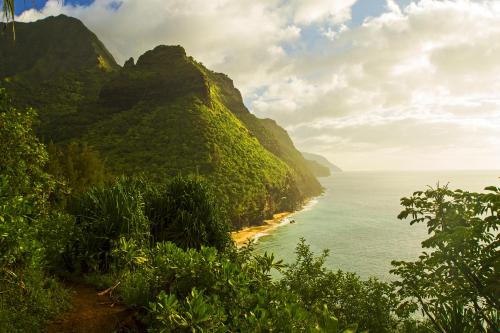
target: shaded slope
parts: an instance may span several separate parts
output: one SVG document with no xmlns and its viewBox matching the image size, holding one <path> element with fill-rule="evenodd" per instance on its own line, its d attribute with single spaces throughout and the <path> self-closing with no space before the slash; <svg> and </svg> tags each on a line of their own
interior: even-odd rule
<svg viewBox="0 0 500 333">
<path fill-rule="evenodd" d="M 64 73 L 70 70 L 79 70 L 99 67 L 106 70 L 111 70 L 119 68 L 113 57 L 95 35 L 84 26 L 82 22 L 74 18 L 61 15 L 30 23 L 16 22 L 15 28 L 18 38 L 13 42 L 11 34 L 0 34 L 0 41 L 1 45 L 0 52 L 0 79 L 7 78 L 15 79 L 21 77 L 27 78 L 32 82 L 45 80 Z"/>
<path fill-rule="evenodd" d="M 38 134 L 43 138 L 61 141 L 82 134 L 86 129 L 86 124 L 95 121 L 82 116 L 81 111 L 82 107 L 92 104 L 96 100 L 102 85 L 112 73 L 120 68 L 112 56 L 98 38 L 77 19 L 61 15 L 29 23 L 16 22 L 17 39 L 13 42 L 10 34 L 0 34 L 0 84 L 6 87 L 17 105 L 21 107 L 32 106 L 40 110 L 41 125 L 37 129 Z"/>
</svg>

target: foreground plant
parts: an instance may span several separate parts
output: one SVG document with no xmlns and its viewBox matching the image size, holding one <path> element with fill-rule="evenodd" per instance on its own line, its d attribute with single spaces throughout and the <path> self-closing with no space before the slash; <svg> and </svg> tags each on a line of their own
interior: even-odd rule
<svg viewBox="0 0 500 333">
<path fill-rule="evenodd" d="M 405 208 L 398 217 L 402 219 L 410 218 L 410 224 L 426 223 L 430 237 L 422 243 L 423 248 L 429 249 L 414 262 L 394 261 L 395 269 L 391 271 L 399 276 L 400 280 L 394 283 L 405 300 L 400 306 L 419 308 L 429 320 L 435 332 L 444 333 L 487 332 L 496 333 L 500 327 L 500 236 L 498 231 L 500 226 L 500 187 L 492 186 L 485 189 L 487 193 L 476 193 L 459 190 L 453 191 L 444 186 L 416 192 L 411 197 L 402 199 L 401 203 Z"/>
<path fill-rule="evenodd" d="M 73 221 L 67 215 L 51 210 L 48 200 L 48 195 L 54 188 L 54 183 L 50 176 L 42 170 L 48 158 L 44 146 L 36 139 L 31 126 L 36 116 L 34 110 L 17 110 L 12 107 L 9 99 L 0 88 L 0 269 L 0 332 L 18 332 L 42 329 L 44 321 L 62 310 L 67 304 L 67 295 L 47 273 L 50 268 L 50 258 L 58 254 L 64 245 Z"/>
</svg>

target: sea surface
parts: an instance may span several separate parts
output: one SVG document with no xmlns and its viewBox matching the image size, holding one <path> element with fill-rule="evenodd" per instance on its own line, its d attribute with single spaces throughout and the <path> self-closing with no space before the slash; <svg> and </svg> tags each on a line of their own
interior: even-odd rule
<svg viewBox="0 0 500 333">
<path fill-rule="evenodd" d="M 364 278 L 374 276 L 386 281 L 396 279 L 389 273 L 391 260 L 415 260 L 421 252 L 421 241 L 427 237 L 425 225 L 421 224 L 410 226 L 408 220 L 398 220 L 397 216 L 402 209 L 399 198 L 410 195 L 417 190 L 424 190 L 429 186 L 435 187 L 438 182 L 442 185 L 447 184 L 452 189 L 461 189 L 471 191 L 481 191 L 487 186 L 500 184 L 500 170 L 495 171 L 482 171 L 362 172 L 348 172 L 336 173 L 329 177 L 319 179 L 326 191 L 323 195 L 313 200 L 302 210 L 287 218 L 295 220 L 294 224 L 286 224 L 259 238 L 255 249 L 260 252 L 273 252 L 277 258 L 290 262 L 295 258 L 295 247 L 301 237 L 305 238 L 313 251 L 319 255 L 324 248 L 331 251 L 326 265 L 333 270 L 340 269 L 357 273 Z"/>
</svg>

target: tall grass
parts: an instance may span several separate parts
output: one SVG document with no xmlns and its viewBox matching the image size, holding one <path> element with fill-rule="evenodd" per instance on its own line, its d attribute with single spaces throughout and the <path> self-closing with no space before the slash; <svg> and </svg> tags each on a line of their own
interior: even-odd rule
<svg viewBox="0 0 500 333">
<path fill-rule="evenodd" d="M 73 270 L 92 271 L 108 271 L 113 263 L 114 250 L 120 251 L 124 240 L 138 247 L 146 247 L 156 242 L 171 241 L 184 248 L 199 248 L 203 245 L 216 247 L 221 251 L 232 244 L 229 234 L 229 225 L 226 216 L 206 183 L 198 177 L 178 177 L 174 178 L 165 184 L 154 184 L 139 177 L 132 178 L 122 177 L 110 186 L 94 187 L 71 201 L 69 205 L 70 212 L 75 216 L 76 238 L 65 255 L 67 261 Z"/>
<path fill-rule="evenodd" d="M 79 231 L 76 241 L 68 253 L 79 268 L 84 270 L 107 271 L 112 263 L 112 251 L 115 244 L 122 238 L 130 239 L 142 245 L 146 245 L 149 240 L 149 222 L 144 213 L 145 204 L 143 194 L 145 185 L 143 180 L 139 178 L 130 178 L 122 177 L 111 186 L 94 187 L 79 197 L 73 200 L 69 209 L 76 219 L 76 225 Z"/>
<path fill-rule="evenodd" d="M 151 232 L 154 242 L 171 241 L 183 248 L 199 248 L 203 245 L 210 245 L 222 250 L 231 245 L 231 240 L 229 236 L 229 221 L 223 209 L 205 181 L 198 176 L 186 177 L 176 176 L 166 186 L 152 193 L 146 205 L 146 213 L 151 223 Z"/>
</svg>

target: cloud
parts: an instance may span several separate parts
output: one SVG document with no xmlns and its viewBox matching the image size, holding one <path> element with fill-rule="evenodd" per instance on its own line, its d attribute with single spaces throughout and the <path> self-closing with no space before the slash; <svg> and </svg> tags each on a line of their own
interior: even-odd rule
<svg viewBox="0 0 500 333">
<path fill-rule="evenodd" d="M 292 0 L 291 5 L 294 13 L 293 18 L 296 23 L 301 24 L 309 24 L 328 20 L 334 23 L 339 24 L 348 21 L 351 17 L 351 8 L 357 0 L 338 0 L 334 1 L 328 0 Z"/>
<path fill-rule="evenodd" d="M 18 18 L 27 21 L 64 13 L 79 18 L 98 35 L 121 63 L 131 56 L 136 57 L 159 44 L 182 44 L 189 53 L 212 69 L 229 74 L 241 90 L 252 111 L 259 116 L 273 118 L 288 129 L 297 146 L 302 150 L 321 153 L 348 169 L 463 168 L 500 168 L 500 59 L 500 1 L 420 0 L 401 9 L 394 0 L 385 0 L 386 12 L 377 17 L 366 18 L 360 26 L 348 25 L 354 0 L 166 0 L 96 0 L 89 7 L 61 5 L 55 0 L 50 0 L 41 11 L 29 10 Z"/>
<path fill-rule="evenodd" d="M 360 26 L 341 32 L 322 52 L 294 62 L 294 79 L 282 81 L 270 87 L 253 101 L 253 108 L 257 115 L 275 118 L 288 129 L 301 149 L 325 154 L 349 169 L 385 169 L 416 168 L 500 168 L 500 57 L 500 5 L 493 1 L 442 1 L 425 0 L 411 4 L 402 10 L 396 9 L 392 0 L 387 2 L 389 11 L 378 17 L 368 19 Z"/>
<path fill-rule="evenodd" d="M 96 0 L 89 6 L 61 5 L 60 1 L 49 0 L 43 9 L 39 11 L 33 9 L 25 12 L 17 18 L 21 21 L 31 21 L 51 15 L 65 14 L 79 18 L 92 30 L 96 33 L 121 64 L 131 56 L 136 58 L 147 50 L 151 49 L 160 44 L 180 44 L 185 47 L 188 53 L 211 68 L 229 74 L 246 94 L 260 86 L 280 79 L 288 63 L 285 58 L 287 50 L 301 38 L 301 29 L 313 23 L 323 26 L 333 26 L 350 18 L 350 7 L 355 0 L 332 1 L 328 0 L 293 0 L 289 1 L 273 0 L 152 0 L 145 1 L 131 0 Z"/>
<path fill-rule="evenodd" d="M 401 14 L 401 10 L 399 6 L 396 2 L 395 0 L 386 0 L 386 3 L 388 10 L 396 14 Z"/>
</svg>

